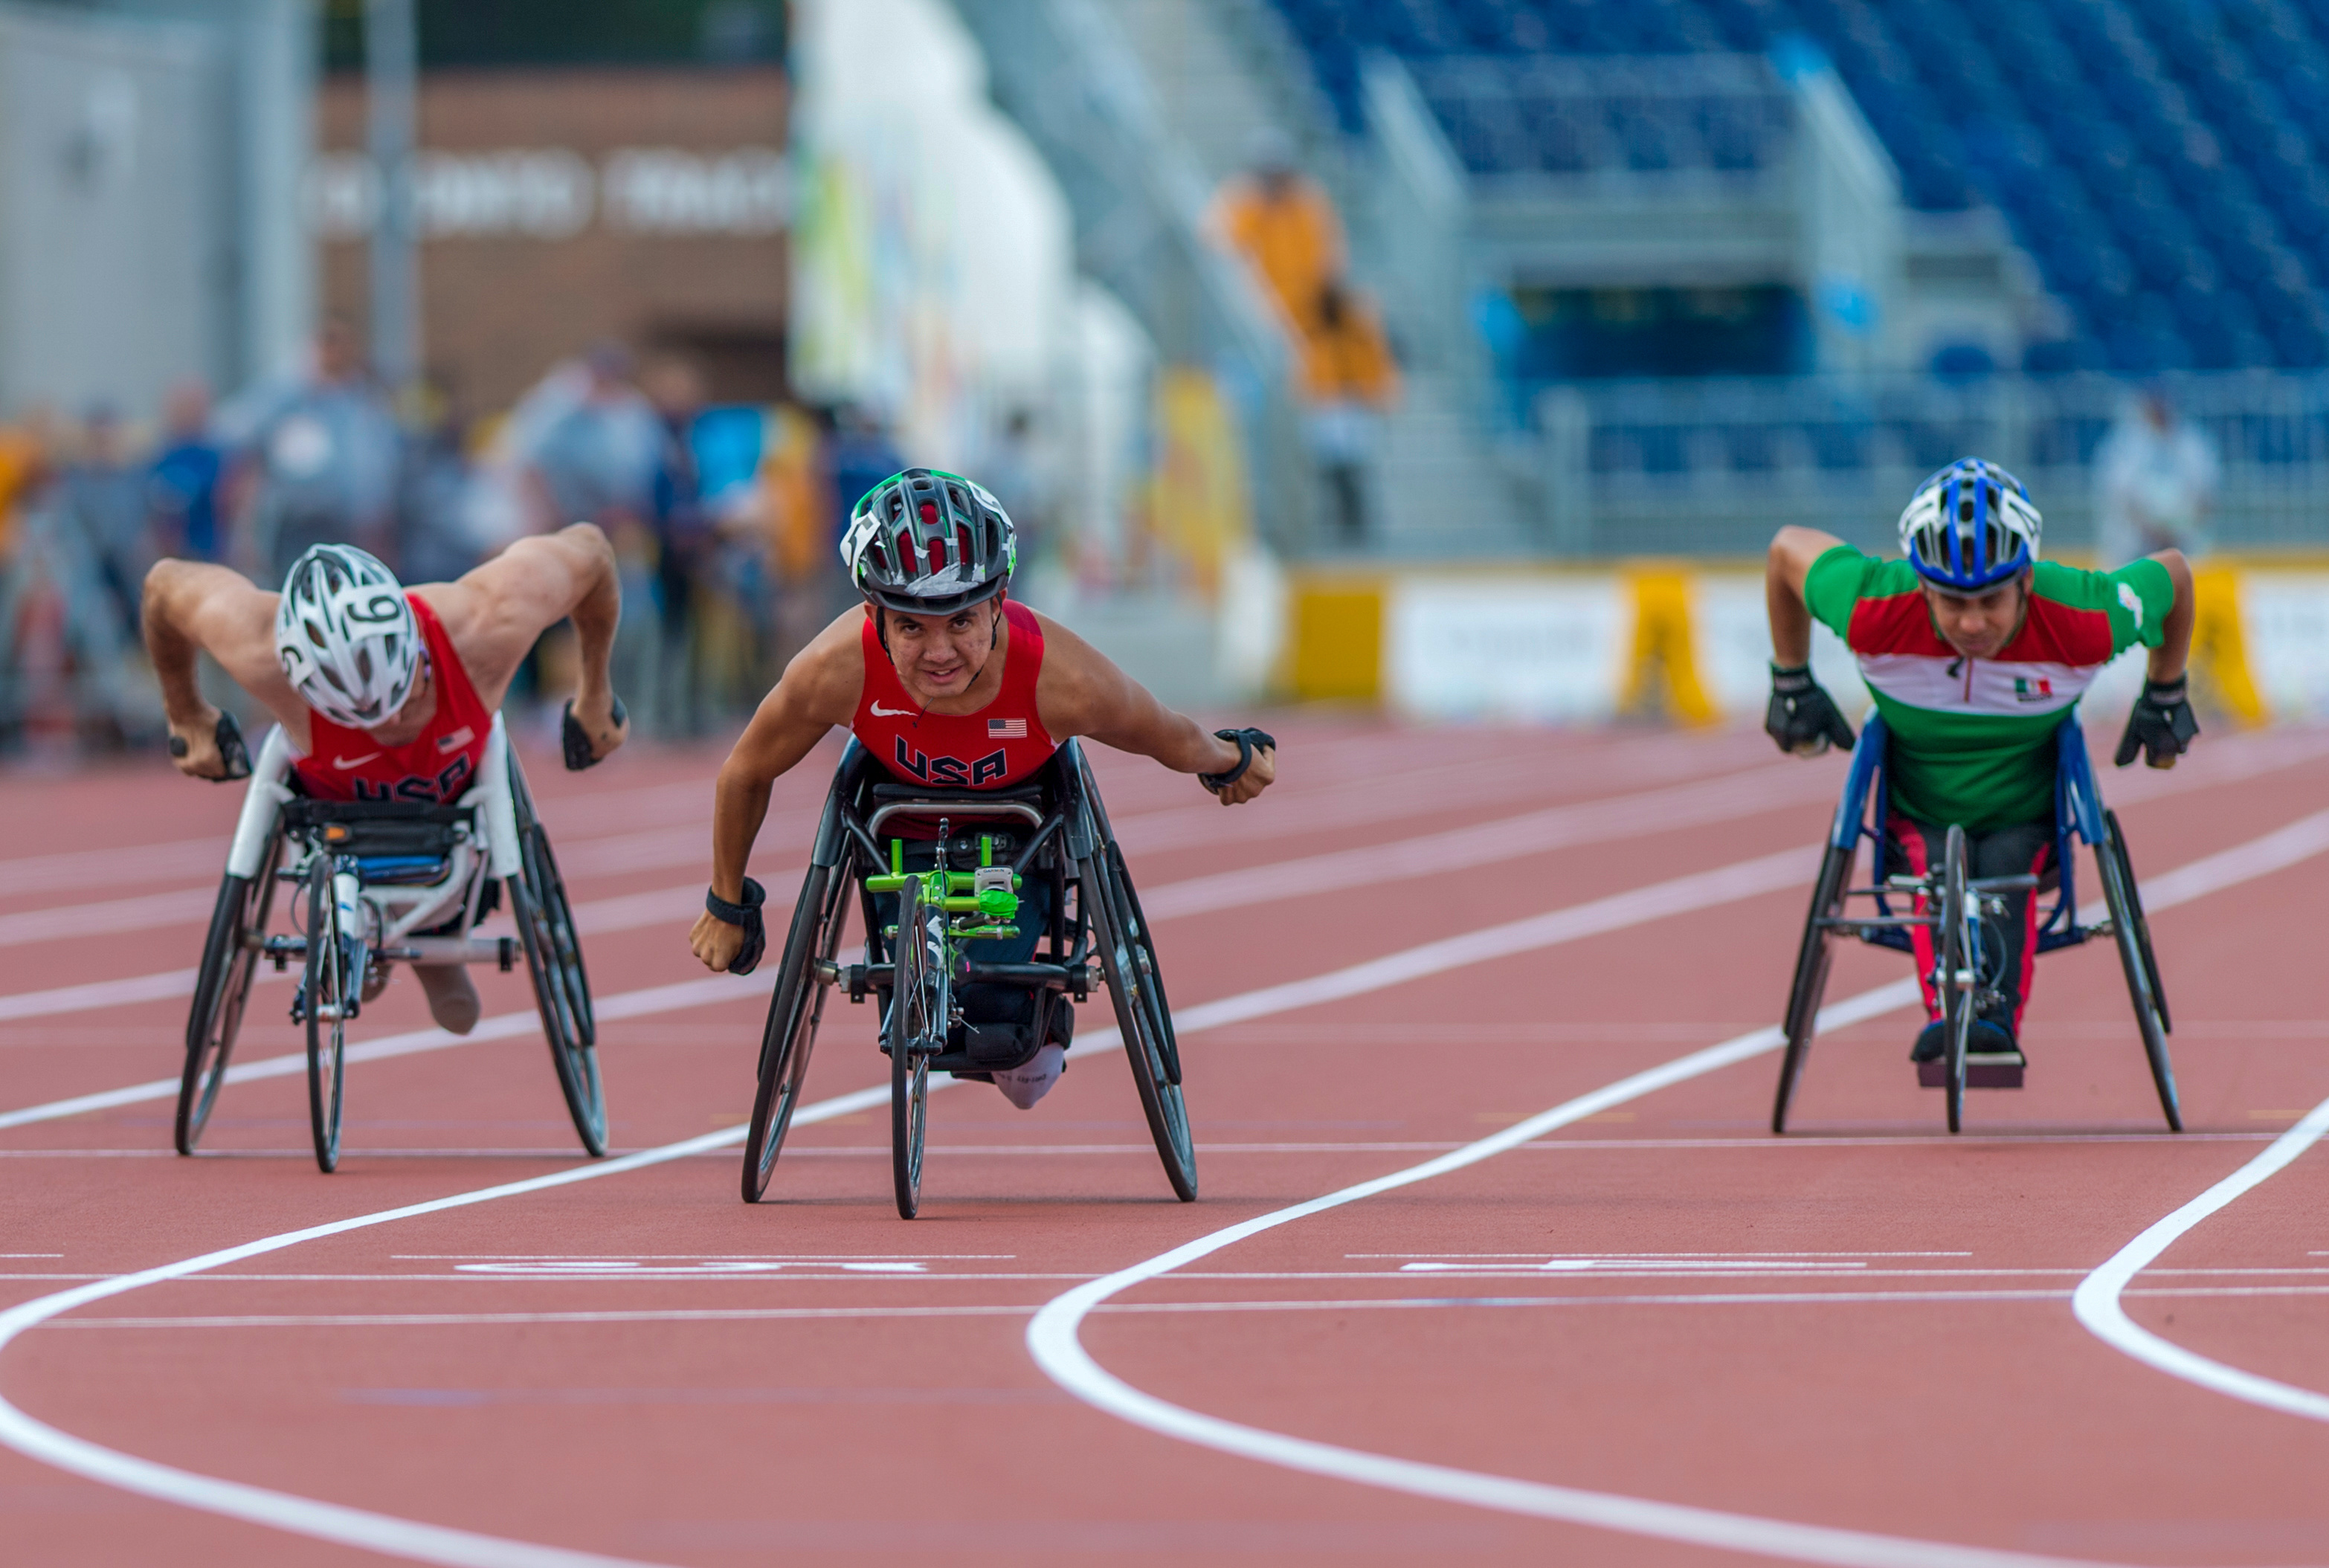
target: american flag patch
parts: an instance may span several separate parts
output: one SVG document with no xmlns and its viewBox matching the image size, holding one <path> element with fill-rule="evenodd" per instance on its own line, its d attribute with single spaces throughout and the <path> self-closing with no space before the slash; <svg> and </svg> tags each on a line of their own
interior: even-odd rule
<svg viewBox="0 0 2329 1568">
<path fill-rule="evenodd" d="M 1023 739 L 1027 737 L 1026 721 L 1023 718 L 990 718 L 987 722 L 987 732 L 989 739 Z"/>
</svg>

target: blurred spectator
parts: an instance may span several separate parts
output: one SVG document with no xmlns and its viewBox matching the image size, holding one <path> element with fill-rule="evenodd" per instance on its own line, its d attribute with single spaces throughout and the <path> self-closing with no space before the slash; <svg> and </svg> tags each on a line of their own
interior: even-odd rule
<svg viewBox="0 0 2329 1568">
<path fill-rule="evenodd" d="M 868 409 L 849 404 L 835 410 L 830 438 L 830 459 L 836 506 L 834 516 L 835 532 L 826 548 L 835 549 L 857 501 L 882 481 L 906 466 L 879 419 Z"/>
<path fill-rule="evenodd" d="M 1025 572 L 1051 544 L 1050 490 L 1041 460 L 1032 411 L 1023 407 L 1011 409 L 997 437 L 972 475 L 996 498 L 1013 521 L 1017 536 L 1021 572 Z"/>
<path fill-rule="evenodd" d="M 1378 443 L 1381 413 L 1397 398 L 1398 373 L 1380 322 L 1369 303 L 1336 281 L 1319 290 L 1315 327 L 1305 344 L 1305 390 L 1309 406 L 1305 430 L 1325 486 L 1340 542 L 1353 547 L 1367 534 L 1366 470 L 1370 455 Z"/>
<path fill-rule="evenodd" d="M 585 355 L 579 381 L 561 369 L 551 372 L 552 397 L 572 385 L 561 412 L 552 404 L 527 455 L 527 484 L 536 529 L 543 531 L 581 521 L 595 522 L 606 531 L 615 549 L 625 603 L 642 607 L 654 602 L 657 566 L 654 518 L 656 484 L 667 435 L 664 420 L 634 384 L 631 356 L 619 343 L 601 343 Z M 613 652 L 617 689 L 646 692 L 653 686 L 658 632 L 654 617 L 634 613 L 624 617 Z M 552 629 L 538 656 L 540 689 L 547 695 L 565 689 L 566 634 Z"/>
<path fill-rule="evenodd" d="M 407 438 L 399 512 L 399 556 L 403 577 L 407 581 L 450 581 L 473 568 L 483 558 L 471 528 L 477 479 L 468 451 L 469 430 L 453 397 L 439 385 L 425 386 L 418 399 L 421 427 Z"/>
<path fill-rule="evenodd" d="M 211 432 L 211 401 L 207 387 L 199 380 L 186 380 L 172 388 L 165 399 L 163 446 L 146 472 L 146 498 L 156 549 L 163 555 L 208 561 L 222 560 L 224 553 L 221 527 L 220 492 L 225 454 Z"/>
<path fill-rule="evenodd" d="M 149 527 L 146 470 L 130 460 L 127 433 L 116 408 L 102 400 L 89 408 L 77 439 L 77 451 L 60 474 L 55 499 L 65 526 L 77 532 L 87 552 L 87 561 L 111 603 L 106 620 L 133 635 L 138 625 L 141 587 L 146 572 L 157 557 Z M 73 584 L 68 590 L 76 592 L 93 585 Z"/>
<path fill-rule="evenodd" d="M 268 583 L 278 582 L 299 554 L 316 542 L 353 543 L 395 562 L 395 512 L 401 463 L 401 437 L 387 398 L 363 364 L 355 340 L 345 323 L 334 319 L 318 331 L 308 369 L 297 378 L 260 385 L 230 401 L 220 412 L 219 428 L 236 455 L 234 493 L 244 504 L 231 509 L 249 524 L 240 547 L 248 567 Z"/>
<path fill-rule="evenodd" d="M 2095 458 L 2098 490 L 2098 549 L 2105 568 L 2114 568 L 2161 549 L 2176 547 L 2191 556 L 2205 552 L 2207 522 L 2214 506 L 2219 479 L 2218 455 L 2204 433 L 2180 417 L 2163 389 L 2147 388 L 2114 424 Z"/>
<path fill-rule="evenodd" d="M 1249 152 L 1249 173 L 1227 183 L 1216 198 L 1208 221 L 1214 233 L 1252 267 L 1296 333 L 1306 333 L 1314 324 L 1322 288 L 1344 273 L 1344 240 L 1340 219 L 1324 188 L 1298 169 L 1293 143 L 1280 132 L 1266 130 L 1256 136 Z"/>
<path fill-rule="evenodd" d="M 699 587 L 713 568 L 712 522 L 705 507 L 693 435 L 705 405 L 701 376 L 685 361 L 669 359 L 652 368 L 643 384 L 664 429 L 653 489 L 652 526 L 655 549 L 655 605 L 659 630 L 652 727 L 667 736 L 688 737 L 700 733 L 703 718 L 697 642 Z"/>
<path fill-rule="evenodd" d="M 612 537 L 626 526 L 645 530 L 652 512 L 665 427 L 655 408 L 633 384 L 630 355 L 621 345 L 609 343 L 592 347 L 583 361 L 579 399 L 548 420 L 528 452 L 539 530 L 546 530 L 584 521 L 598 522 Z"/>
</svg>

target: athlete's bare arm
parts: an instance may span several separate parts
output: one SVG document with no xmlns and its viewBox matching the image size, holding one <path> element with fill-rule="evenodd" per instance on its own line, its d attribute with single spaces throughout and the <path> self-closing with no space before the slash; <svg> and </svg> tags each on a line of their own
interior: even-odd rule
<svg viewBox="0 0 2329 1568">
<path fill-rule="evenodd" d="M 2194 587 L 2190 567 L 2181 550 L 2170 548 L 2155 553 L 2150 559 L 2159 561 L 2169 574 L 2174 591 L 2174 599 L 2164 621 L 2162 642 L 2147 654 L 2147 676 L 2152 682 L 2173 682 L 2185 672 L 2194 623 Z"/>
<path fill-rule="evenodd" d="M 853 607 L 835 619 L 788 663 L 776 687 L 765 698 L 719 773 L 715 793 L 712 891 L 731 903 L 741 903 L 749 854 L 764 820 L 773 782 L 800 763 L 833 728 L 853 723 L 863 687 L 863 610 Z M 711 971 L 725 972 L 745 941 L 743 928 L 721 921 L 707 912 L 698 916 L 689 940 L 693 952 Z"/>
<path fill-rule="evenodd" d="M 1812 566 L 1824 553 L 1844 541 L 1831 534 L 1804 526 L 1782 527 L 1770 544 L 1767 563 L 1767 608 L 1776 665 L 1798 669 L 1810 663 L 1812 623 L 1804 597 L 1804 583 Z"/>
<path fill-rule="evenodd" d="M 621 610 L 619 577 L 614 552 L 602 531 L 592 523 L 578 523 L 553 533 L 523 539 L 453 583 L 420 586 L 415 590 L 437 612 L 483 705 L 497 709 L 515 672 L 543 631 L 570 616 L 577 631 L 580 670 L 573 712 L 591 739 L 594 756 L 604 757 L 625 742 L 628 725 L 615 722 L 608 662 Z"/>
<path fill-rule="evenodd" d="M 1240 747 L 1205 730 L 1193 720 L 1169 709 L 1076 634 L 1038 612 L 1044 640 L 1044 658 L 1037 686 L 1037 706 L 1043 726 L 1054 737 L 1086 736 L 1115 748 L 1151 757 L 1173 771 L 1193 774 L 1229 772 L 1238 765 Z M 1274 750 L 1259 748 L 1246 774 L 1217 793 L 1224 806 L 1254 799 L 1275 780 Z"/>
<path fill-rule="evenodd" d="M 144 582 L 142 631 L 162 692 L 173 747 L 173 765 L 188 776 L 214 780 L 224 777 L 225 766 L 215 739 L 221 712 L 203 699 L 197 685 L 197 654 L 206 652 L 241 688 L 265 705 L 303 752 L 309 740 L 307 708 L 283 676 L 275 646 L 274 627 L 278 595 L 256 588 L 243 576 L 224 567 L 167 559 L 154 565 Z"/>
</svg>

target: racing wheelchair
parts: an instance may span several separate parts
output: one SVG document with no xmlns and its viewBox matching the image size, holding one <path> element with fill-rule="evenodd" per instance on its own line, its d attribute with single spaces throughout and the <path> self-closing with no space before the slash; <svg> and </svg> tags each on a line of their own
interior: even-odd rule
<svg viewBox="0 0 2329 1568">
<path fill-rule="evenodd" d="M 1936 1061 L 1919 1064 L 1920 1084 L 1945 1089 L 1948 1130 L 1961 1131 L 1964 1093 L 1969 1088 L 2019 1088 L 2023 1075 L 2021 1060 L 1967 1063 L 1968 1031 L 1978 1007 L 1992 995 L 2004 962 L 1982 918 L 1998 909 L 2004 895 L 2056 883 L 2054 906 L 2037 919 L 2035 951 L 2041 953 L 2107 935 L 2116 944 L 2153 1079 L 2169 1130 L 2182 1131 L 2178 1097 L 2166 1043 L 2172 1022 L 2126 844 L 2116 814 L 2103 808 L 2080 726 L 2072 715 L 2057 726 L 2053 868 L 2042 876 L 1970 877 L 1966 834 L 1960 826 L 1948 828 L 1940 861 L 1923 876 L 1884 876 L 1884 831 L 1888 815 L 1888 728 L 1873 714 L 1863 728 L 1831 831 L 1801 942 L 1783 1026 L 1787 1041 L 1772 1118 L 1773 1132 L 1785 1133 L 1789 1104 L 1814 1037 L 1836 941 L 1850 935 L 1871 944 L 1913 953 L 1912 928 L 1931 928 L 1936 963 L 1928 983 L 1941 1003 L 1946 1053 Z M 2082 925 L 2075 893 L 2074 840 L 2093 849 L 2105 918 Z M 1862 838 L 1872 840 L 1872 886 L 1850 887 Z M 1872 901 L 1872 913 L 1846 913 L 1852 897 Z M 1902 897 L 1922 906 L 1916 913 L 1896 913 L 1891 901 Z"/>
<path fill-rule="evenodd" d="M 761 1201 L 783 1144 L 829 997 L 838 990 L 856 1003 L 875 996 L 882 1017 L 881 1047 L 890 1059 L 893 1192 L 900 1217 L 914 1218 L 919 1204 L 929 1073 L 986 1074 L 1023 1066 L 1046 1041 L 1066 1038 L 1070 1000 L 1084 1001 L 1096 983 L 1108 989 L 1144 1113 L 1173 1191 L 1183 1202 L 1197 1197 L 1197 1176 L 1173 1023 L 1154 943 L 1087 760 L 1076 741 L 1064 742 L 1035 776 L 1019 786 L 973 792 L 899 783 L 853 737 L 830 787 L 803 887 L 792 911 L 764 1033 L 742 1168 L 743 1200 Z M 982 962 L 965 955 L 961 944 L 1019 930 L 1000 923 L 1015 917 L 1040 924 L 1041 953 L 1025 963 Z M 989 1024 L 966 1018 L 964 1000 L 972 988 L 1024 993 L 1020 1017 Z M 863 952 L 844 962 L 841 945 L 853 909 L 863 927 Z"/>
<path fill-rule="evenodd" d="M 596 1056 L 593 1009 L 572 911 L 521 767 L 497 713 L 476 783 L 456 803 L 320 801 L 299 794 L 291 746 L 279 727 L 270 729 L 250 775 L 197 974 L 175 1122 L 175 1146 L 183 1156 L 194 1153 L 223 1081 L 259 964 L 302 963 L 290 1016 L 305 1028 L 309 1106 L 316 1161 L 328 1174 L 338 1164 L 346 1024 L 358 1016 L 373 962 L 494 963 L 506 973 L 523 953 L 564 1100 L 584 1149 L 594 1157 L 606 1153 L 606 1111 Z M 484 937 L 475 933 L 506 888 L 517 934 Z M 292 933 L 269 930 L 278 884 L 289 887 Z"/>
</svg>

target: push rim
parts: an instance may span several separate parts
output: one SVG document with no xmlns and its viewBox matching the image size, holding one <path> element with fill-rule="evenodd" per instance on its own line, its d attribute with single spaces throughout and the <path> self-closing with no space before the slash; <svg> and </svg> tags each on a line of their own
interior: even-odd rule
<svg viewBox="0 0 2329 1568">
<path fill-rule="evenodd" d="M 193 1155 L 204 1131 L 231 1056 L 260 955 L 258 944 L 265 939 L 274 896 L 279 837 L 270 838 L 255 878 L 224 878 L 205 946 L 188 1029 L 188 1049 L 175 1114 L 174 1142 L 180 1155 Z"/>
<path fill-rule="evenodd" d="M 1772 1131 L 1783 1135 L 1792 1098 L 1815 1032 L 1817 1015 L 1832 964 L 1835 931 L 1828 923 L 1841 915 L 1854 860 L 1854 850 L 1832 844 L 1827 848 L 1806 920 L 1790 991 L 1785 1024 L 1787 1041 L 1773 1111 Z"/>
<path fill-rule="evenodd" d="M 333 882 L 332 857 L 320 851 L 314 856 L 307 889 L 308 902 L 304 1003 L 312 1134 L 317 1166 L 325 1173 L 335 1172 L 339 1156 L 344 1083 L 345 1011 L 354 980 L 349 972 L 346 934 L 340 929 Z"/>
<path fill-rule="evenodd" d="M 761 1062 L 743 1166 L 743 1197 L 756 1203 L 764 1196 L 795 1110 L 831 988 L 819 964 L 830 963 L 838 948 L 851 878 L 846 871 L 837 878 L 825 867 L 813 867 L 808 874 L 788 932 L 782 968 L 764 1029 Z"/>
<path fill-rule="evenodd" d="M 1947 1052 L 1947 1108 L 1948 1131 L 1953 1134 L 1960 1132 L 1966 1077 L 1966 1057 L 1974 1000 L 1971 988 L 1959 985 L 1959 978 L 1973 962 L 1968 942 L 1967 848 L 1963 827 L 1951 824 L 1946 840 L 1938 928 L 1937 986 L 1942 1005 Z"/>
</svg>

